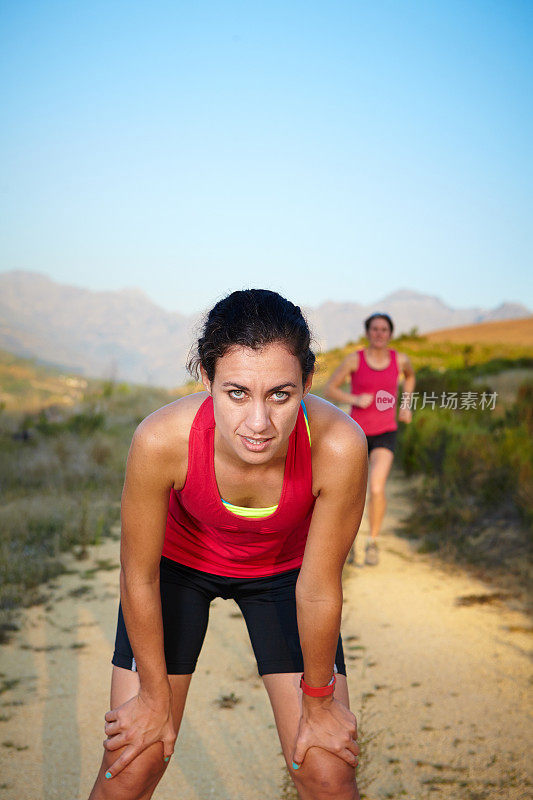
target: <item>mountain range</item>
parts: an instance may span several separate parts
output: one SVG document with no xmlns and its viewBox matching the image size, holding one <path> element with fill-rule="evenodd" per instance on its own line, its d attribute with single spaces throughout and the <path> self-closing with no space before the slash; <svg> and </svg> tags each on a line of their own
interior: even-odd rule
<svg viewBox="0 0 533 800">
<path fill-rule="evenodd" d="M 187 376 L 184 365 L 191 345 L 197 336 L 201 315 L 187 315 L 163 310 L 138 289 L 99 292 L 57 283 L 40 273 L 13 271 L 0 274 L 0 347 L 17 355 L 30 357 L 85 375 L 170 387 L 183 383 Z M 422 333 L 437 329 L 527 316 L 531 311 L 522 304 L 506 302 L 493 309 L 471 308 L 452 308 L 437 297 L 401 288 L 371 304 L 326 301 L 316 308 L 303 308 L 314 332 L 317 349 L 329 349 L 357 340 L 363 332 L 363 321 L 372 311 L 379 310 L 390 314 L 395 324 L 395 334 L 409 331 L 415 327 Z"/>
</svg>

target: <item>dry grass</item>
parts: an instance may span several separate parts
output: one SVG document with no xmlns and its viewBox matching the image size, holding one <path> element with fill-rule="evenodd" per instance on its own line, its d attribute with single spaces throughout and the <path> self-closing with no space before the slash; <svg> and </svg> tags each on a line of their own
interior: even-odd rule
<svg viewBox="0 0 533 800">
<path fill-rule="evenodd" d="M 476 343 L 513 345 L 533 348 L 533 315 L 524 318 L 487 322 L 465 326 L 438 330 L 425 334 L 425 338 L 430 342 L 449 342 L 459 344 L 471 344 Z"/>
<path fill-rule="evenodd" d="M 424 371 L 430 371 L 434 374 L 454 370 L 460 373 L 462 384 L 485 375 L 493 376 L 505 370 L 509 371 L 517 369 L 528 370 L 533 369 L 533 348 L 529 340 L 516 342 L 501 340 L 494 334 L 493 340 L 479 341 L 468 339 L 464 342 L 454 342 L 444 338 L 429 339 L 433 334 L 427 336 L 405 335 L 391 341 L 391 346 L 409 357 L 418 376 Z M 316 371 L 313 383 L 313 391 L 318 394 L 322 393 L 324 385 L 333 371 L 349 353 L 366 346 L 366 339 L 362 338 L 356 343 L 352 342 L 342 347 L 318 354 Z M 465 385 L 462 390 L 469 388 Z"/>
<path fill-rule="evenodd" d="M 152 411 L 173 399 L 170 393 L 155 389 L 135 389 L 128 386 L 99 385 L 84 396 L 83 400 L 71 408 L 56 405 L 42 409 L 36 414 L 11 414 L 4 410 L 0 418 L 0 637 L 7 638 L 16 624 L 17 608 L 46 600 L 45 583 L 64 570 L 62 554 L 70 551 L 83 558 L 89 545 L 97 543 L 110 532 L 119 517 L 119 504 L 126 458 L 133 431 L 140 420 Z M 33 397 L 33 390 L 30 384 L 28 397 Z"/>
</svg>

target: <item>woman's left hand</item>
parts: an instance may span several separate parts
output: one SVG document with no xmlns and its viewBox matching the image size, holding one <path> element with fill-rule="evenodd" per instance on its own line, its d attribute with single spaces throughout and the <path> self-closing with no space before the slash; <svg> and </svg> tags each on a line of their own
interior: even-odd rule
<svg viewBox="0 0 533 800">
<path fill-rule="evenodd" d="M 304 694 L 302 712 L 296 744 L 293 757 L 293 767 L 298 769 L 304 760 L 307 750 L 311 747 L 319 747 L 333 753 L 338 756 L 351 766 L 356 767 L 358 762 L 359 748 L 356 741 L 357 737 L 357 722 L 355 717 L 347 707 L 332 696 L 325 698 L 310 698 Z"/>
<path fill-rule="evenodd" d="M 407 408 L 400 408 L 398 412 L 398 421 L 409 424 L 412 420 L 412 413 L 411 409 Z"/>
</svg>

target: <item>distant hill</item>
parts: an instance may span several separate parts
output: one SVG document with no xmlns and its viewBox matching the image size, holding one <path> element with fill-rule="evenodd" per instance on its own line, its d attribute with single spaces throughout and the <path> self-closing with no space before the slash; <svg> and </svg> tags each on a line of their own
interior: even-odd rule
<svg viewBox="0 0 533 800">
<path fill-rule="evenodd" d="M 141 291 L 133 289 L 111 292 L 97 292 L 57 283 L 38 273 L 14 271 L 0 274 L 0 347 L 17 355 L 31 357 L 86 376 L 101 377 L 169 387 L 181 384 L 187 378 L 184 365 L 199 322 L 199 316 L 168 312 L 156 305 Z M 325 302 L 318 307 L 305 309 L 319 347 L 324 350 L 342 346 L 347 342 L 357 340 L 363 331 L 363 320 L 376 309 L 390 313 L 395 323 L 395 335 L 416 328 L 422 333 L 439 328 L 524 317 L 529 314 L 529 309 L 517 303 L 504 303 L 493 309 L 453 309 L 435 297 L 402 288 L 371 304 Z"/>
<path fill-rule="evenodd" d="M 432 342 L 448 342 L 469 344 L 476 343 L 501 343 L 528 346 L 533 349 L 533 315 L 525 318 L 480 323 L 476 325 L 472 325 L 433 331 L 426 334 L 426 338 Z"/>
<path fill-rule="evenodd" d="M 184 362 L 193 337 L 190 328 L 194 318 L 164 311 L 140 291 L 128 289 L 116 292 L 97 292 L 59 284 L 40 274 L 24 272 L 11 272 L 0 275 L 0 347 L 22 356 L 33 357 L 88 376 L 111 378 L 146 384 L 173 386 L 182 383 L 185 377 Z"/>
<path fill-rule="evenodd" d="M 408 290 L 398 290 L 369 305 L 327 302 L 322 304 L 316 309 L 306 309 L 308 317 L 323 348 L 341 347 L 347 342 L 356 340 L 364 333 L 363 326 L 364 320 L 373 312 L 377 310 L 388 313 L 393 320 L 395 327 L 394 334 L 408 333 L 415 327 L 421 334 L 435 329 L 475 324 L 487 321 L 507 319 L 526 316 L 529 312 L 528 307 L 515 303 L 503 303 L 490 311 L 479 307 L 458 309 L 454 309 L 448 306 L 437 297 Z"/>
</svg>

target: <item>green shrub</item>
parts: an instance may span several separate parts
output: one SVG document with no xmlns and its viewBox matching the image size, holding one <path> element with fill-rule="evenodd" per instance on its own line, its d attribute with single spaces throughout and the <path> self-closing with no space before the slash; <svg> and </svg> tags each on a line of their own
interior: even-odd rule
<svg viewBox="0 0 533 800">
<path fill-rule="evenodd" d="M 94 432 L 103 428 L 105 424 L 105 416 L 101 413 L 80 413 L 74 415 L 67 420 L 65 424 L 65 430 L 72 432 L 72 433 L 86 436 L 94 433 Z"/>
<path fill-rule="evenodd" d="M 101 413 L 78 413 L 63 419 L 58 420 L 50 419 L 49 414 L 43 410 L 39 414 L 35 424 L 36 430 L 41 434 L 47 436 L 55 436 L 66 431 L 82 436 L 87 436 L 104 427 L 105 423 L 105 416 Z"/>
<path fill-rule="evenodd" d="M 533 521 L 533 439 L 531 435 L 533 390 L 531 381 L 520 385 L 516 401 L 500 418 L 489 411 L 453 411 L 437 408 L 416 412 L 410 426 L 403 426 L 399 438 L 398 458 L 408 475 L 424 474 L 424 482 L 414 498 L 414 509 L 406 525 L 409 535 L 421 538 L 421 549 L 425 552 L 436 550 L 458 553 L 469 560 L 490 563 L 503 563 L 507 553 L 527 557 L 531 542 L 529 527 Z M 455 385 L 457 375 L 447 373 L 441 386 Z"/>
<path fill-rule="evenodd" d="M 512 565 L 513 574 L 526 576 L 533 543 L 530 530 L 533 524 L 533 383 L 531 378 L 519 384 L 533 367 L 533 359 L 526 345 L 519 347 L 496 344 L 457 345 L 450 342 L 435 343 L 420 337 L 401 336 L 397 340 L 401 350 L 409 356 L 416 370 L 416 404 L 412 424 L 399 427 L 397 461 L 408 475 L 423 475 L 423 481 L 413 493 L 413 511 L 406 521 L 405 533 L 419 540 L 420 547 L 427 552 L 434 550 L 486 565 Z M 497 393 L 496 408 L 460 408 L 464 392 L 490 395 Z M 319 356 L 325 373 L 330 374 L 351 349 L 347 346 Z M 452 392 L 457 394 L 457 409 L 441 407 Z M 430 396 L 435 398 L 434 408 L 427 401 Z M 422 408 L 425 393 L 427 408 Z"/>
</svg>

